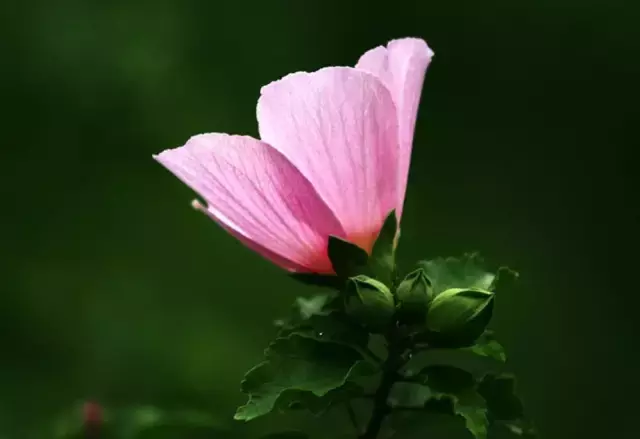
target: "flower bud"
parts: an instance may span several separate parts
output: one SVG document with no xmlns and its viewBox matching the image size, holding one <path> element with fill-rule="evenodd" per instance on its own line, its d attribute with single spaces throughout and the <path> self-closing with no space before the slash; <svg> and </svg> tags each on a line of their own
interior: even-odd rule
<svg viewBox="0 0 640 439">
<path fill-rule="evenodd" d="M 492 316 L 494 300 L 494 293 L 479 289 L 453 288 L 443 292 L 434 298 L 428 311 L 426 324 L 428 331 L 427 335 L 430 343 L 442 347 L 456 348 L 472 345 L 484 331 Z"/>
<path fill-rule="evenodd" d="M 394 298 L 388 287 L 381 282 L 363 275 L 359 275 L 348 280 L 346 288 L 345 307 L 347 314 L 354 318 L 356 321 L 372 332 L 384 332 L 393 317 L 395 310 Z"/>
<path fill-rule="evenodd" d="M 399 301 L 399 306 L 400 318 L 407 323 L 413 323 L 420 324 L 424 322 L 427 313 L 428 307 L 433 298 L 433 292 L 430 282 L 423 269 L 419 268 L 406 276 L 399 285 L 396 290 L 396 294 Z"/>
</svg>

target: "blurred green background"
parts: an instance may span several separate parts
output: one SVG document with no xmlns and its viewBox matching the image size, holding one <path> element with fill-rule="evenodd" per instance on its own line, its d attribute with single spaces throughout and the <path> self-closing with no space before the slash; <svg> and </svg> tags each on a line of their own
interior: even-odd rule
<svg viewBox="0 0 640 439">
<path fill-rule="evenodd" d="M 634 250 L 638 215 L 632 184 L 631 136 L 636 132 L 640 37 L 638 7 L 617 0 L 353 1 L 157 1 L 7 0 L 0 7 L 3 214 L 0 230 L 2 265 L 0 300 L 0 438 L 18 438 L 87 397 L 111 406 L 139 404 L 203 409 L 229 424 L 236 405 L 244 401 L 238 387 L 244 371 L 258 361 L 271 336 L 271 321 L 285 313 L 300 287 L 188 206 L 193 194 L 150 158 L 153 153 L 182 144 L 192 134 L 213 131 L 256 135 L 255 106 L 261 86 L 288 73 L 334 65 L 352 65 L 365 50 L 402 36 L 424 37 L 437 54 L 426 79 L 419 119 L 401 245 L 401 262 L 478 249 L 491 263 L 506 263 L 521 272 L 520 288 L 499 298 L 494 327 L 510 353 L 523 397 L 544 438 L 634 437 L 637 383 L 629 378 L 638 368 L 633 316 L 633 272 L 625 271 L 625 260 Z M 290 421 L 279 417 L 257 421 L 251 431 L 274 428 Z"/>
</svg>

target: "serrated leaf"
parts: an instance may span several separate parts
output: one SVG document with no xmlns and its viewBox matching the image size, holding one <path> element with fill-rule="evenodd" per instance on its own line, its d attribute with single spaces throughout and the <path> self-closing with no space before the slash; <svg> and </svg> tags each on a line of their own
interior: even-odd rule
<svg viewBox="0 0 640 439">
<path fill-rule="evenodd" d="M 398 401 L 399 405 L 403 405 L 407 401 L 411 401 L 411 406 L 421 406 L 429 400 L 433 398 L 445 399 L 449 397 L 453 398 L 467 393 L 474 390 L 476 386 L 476 381 L 471 373 L 454 366 L 448 365 L 433 364 L 423 368 L 417 373 L 406 379 L 411 381 L 399 381 L 392 389 L 392 396 Z"/>
<path fill-rule="evenodd" d="M 399 382 L 394 385 L 389 400 L 390 406 L 394 408 L 423 409 L 425 413 L 441 414 L 459 416 L 463 418 L 467 429 L 473 434 L 476 439 L 486 439 L 488 427 L 487 413 L 485 403 L 482 397 L 477 393 L 473 387 L 463 386 L 447 382 L 443 387 L 455 389 L 455 393 L 437 391 L 429 386 L 413 382 Z"/>
<path fill-rule="evenodd" d="M 507 289 L 516 282 L 519 277 L 519 273 L 507 267 L 500 267 L 497 271 L 494 280 L 489 288 L 491 291 L 495 291 Z"/>
<path fill-rule="evenodd" d="M 488 427 L 489 423 L 487 417 L 487 410 L 484 399 L 476 391 L 469 391 L 456 395 L 454 402 L 454 408 L 455 414 L 464 418 L 466 427 L 469 432 L 473 434 L 476 439 L 487 439 Z"/>
<path fill-rule="evenodd" d="M 392 387 L 387 401 L 390 407 L 413 408 L 419 408 L 424 407 L 427 402 L 433 397 L 433 393 L 429 387 L 420 383 L 410 382 L 397 382 Z"/>
<path fill-rule="evenodd" d="M 511 374 L 504 373 L 496 375 L 490 373 L 484 377 L 479 384 L 478 391 L 487 402 L 488 414 L 489 419 L 492 424 L 501 425 L 505 427 L 515 435 L 526 438 L 534 438 L 536 434 L 535 428 L 530 422 L 525 419 L 524 408 L 522 403 L 516 392 L 516 382 L 515 377 Z"/>
<path fill-rule="evenodd" d="M 307 337 L 297 333 L 293 333 L 286 337 L 276 339 L 265 352 L 266 360 L 247 372 L 241 386 L 243 392 L 249 395 L 249 401 L 243 406 L 239 407 L 234 417 L 235 419 L 248 421 L 271 412 L 280 398 L 286 398 L 287 391 L 306 391 L 318 397 L 322 397 L 345 384 L 351 371 L 363 358 L 356 350 L 344 344 Z"/>
<path fill-rule="evenodd" d="M 297 297 L 295 303 L 298 312 L 302 320 L 306 320 L 310 318 L 315 315 L 321 314 L 323 312 L 326 305 L 329 300 L 329 295 L 316 295 L 309 297 Z"/>
<path fill-rule="evenodd" d="M 523 438 L 528 439 L 532 439 L 538 436 L 534 426 L 529 423 L 523 419 L 518 420 L 508 421 L 495 421 L 496 424 L 502 426 L 510 431 L 514 435 Z"/>
<path fill-rule="evenodd" d="M 350 242 L 334 236 L 330 236 L 328 243 L 328 255 L 331 262 L 332 266 L 338 277 L 344 279 L 361 274 L 366 274 L 369 256 L 365 250 Z"/>
<path fill-rule="evenodd" d="M 404 391 L 404 400 L 412 402 L 415 406 L 422 406 L 427 412 L 456 415 L 463 417 L 468 430 L 478 439 L 486 439 L 488 425 L 486 404 L 482 396 L 476 390 L 476 381 L 471 373 L 459 368 L 448 365 L 431 365 L 423 368 L 419 373 L 412 377 L 415 382 L 413 387 L 407 386 L 400 389 Z"/>
<path fill-rule="evenodd" d="M 453 288 L 460 288 L 489 290 L 495 278 L 495 274 L 488 271 L 483 267 L 482 259 L 476 253 L 463 255 L 461 258 L 448 257 L 418 262 L 418 266 L 424 270 L 432 285 L 434 295 L 438 295 L 444 291 Z"/>
<path fill-rule="evenodd" d="M 510 374 L 502 374 L 498 375 L 488 374 L 480 382 L 478 388 L 479 393 L 485 398 L 492 420 L 507 421 L 521 419 L 524 415 L 524 409 L 522 403 L 516 394 L 516 386 L 515 377 Z"/>
<path fill-rule="evenodd" d="M 452 395 L 432 392 L 432 396 L 425 402 L 424 407 L 427 412 L 437 414 L 442 414 L 455 415 L 455 397 Z"/>
<path fill-rule="evenodd" d="M 415 382 L 405 383 L 392 389 L 392 396 L 398 401 L 398 405 L 411 408 L 423 407 L 427 412 L 449 414 L 461 416 L 465 421 L 466 426 L 476 439 L 486 439 L 489 425 L 501 425 L 517 435 L 528 438 L 535 438 L 535 429 L 524 418 L 522 404 L 515 392 L 515 378 L 510 374 L 486 374 L 478 384 L 470 372 L 448 365 L 429 365 L 410 378 Z"/>
<path fill-rule="evenodd" d="M 345 344 L 353 347 L 357 349 L 363 349 L 368 345 L 369 337 L 369 333 L 359 325 L 357 325 L 342 312 L 338 311 L 330 311 L 322 314 L 316 314 L 303 321 L 295 325 L 290 325 L 285 327 L 280 331 L 279 336 L 284 337 L 296 333 L 308 337 L 315 338 L 321 341 L 330 341 Z"/>
<path fill-rule="evenodd" d="M 398 222 L 395 210 L 392 210 L 387 216 L 373 246 L 369 262 L 369 266 L 372 276 L 389 287 L 393 286 L 395 278 L 395 256 L 396 240 L 398 229 Z"/>
<path fill-rule="evenodd" d="M 286 337 L 295 333 L 308 337 L 315 338 L 321 341 L 331 341 L 346 344 L 361 352 L 365 351 L 368 345 L 370 336 L 369 332 L 346 315 L 344 311 L 344 297 L 336 293 L 331 293 L 308 297 L 298 297 L 295 302 L 293 312 L 288 320 L 280 320 L 275 322 L 280 329 L 278 333 L 279 338 Z"/>
<path fill-rule="evenodd" d="M 472 374 L 462 369 L 448 365 L 430 365 L 425 367 L 417 374 L 417 378 L 423 383 L 429 386 L 433 391 L 437 393 L 457 395 L 462 394 L 475 387 L 476 382 Z"/>
<path fill-rule="evenodd" d="M 343 385 L 330 391 L 326 394 L 322 396 L 317 396 L 308 391 L 296 390 L 290 390 L 285 392 L 277 401 L 275 408 L 282 410 L 306 410 L 317 416 L 323 414 L 332 407 L 362 396 L 365 394 L 365 389 L 354 381 L 362 377 L 369 376 L 376 372 L 371 364 L 365 361 L 359 361 L 350 369 Z"/>
<path fill-rule="evenodd" d="M 306 296 L 300 296 L 296 298 L 293 304 L 290 315 L 284 319 L 277 319 L 274 323 L 277 327 L 281 328 L 281 332 L 285 332 L 290 333 L 292 329 L 298 326 L 304 326 L 308 324 L 309 319 L 316 315 L 324 316 L 334 311 L 338 311 L 343 310 L 344 306 L 343 304 L 344 300 L 337 291 L 329 293 Z"/>
<path fill-rule="evenodd" d="M 474 354 L 491 358 L 502 363 L 506 362 L 506 353 L 504 347 L 495 339 L 492 331 L 488 330 L 483 333 L 483 334 L 476 342 L 474 345 L 467 348 L 463 348 L 463 350 L 470 352 Z"/>
<path fill-rule="evenodd" d="M 364 388 L 358 384 L 348 381 L 341 386 L 320 397 L 308 391 L 300 391 L 292 390 L 288 391 L 278 400 L 276 405 L 279 410 L 306 410 L 315 415 L 322 415 L 332 407 L 364 395 Z M 349 379 L 355 378 L 357 371 L 349 374 Z"/>
</svg>

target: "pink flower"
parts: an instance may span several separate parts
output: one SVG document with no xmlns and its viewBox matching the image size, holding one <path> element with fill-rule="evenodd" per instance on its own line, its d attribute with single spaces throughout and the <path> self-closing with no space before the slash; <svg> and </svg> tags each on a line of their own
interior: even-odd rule
<svg viewBox="0 0 640 439">
<path fill-rule="evenodd" d="M 334 235 L 354 243 L 369 252 L 387 214 L 394 208 L 400 219 L 404 201 L 416 118 L 424 76 L 433 53 L 423 40 L 408 38 L 392 41 L 385 47 L 380 46 L 365 53 L 354 67 L 329 67 L 311 73 L 301 72 L 291 74 L 262 88 L 257 107 L 260 141 L 251 137 L 216 133 L 196 135 L 181 147 L 165 151 L 153 157 L 207 201 L 205 206 L 194 200 L 194 205 L 249 247 L 280 266 L 295 272 L 333 273 L 327 253 L 328 236 Z"/>
<path fill-rule="evenodd" d="M 82 409 L 83 422 L 86 428 L 94 428 L 99 427 L 103 420 L 103 412 L 102 407 L 97 403 L 92 401 L 88 401 L 83 404 Z"/>
</svg>

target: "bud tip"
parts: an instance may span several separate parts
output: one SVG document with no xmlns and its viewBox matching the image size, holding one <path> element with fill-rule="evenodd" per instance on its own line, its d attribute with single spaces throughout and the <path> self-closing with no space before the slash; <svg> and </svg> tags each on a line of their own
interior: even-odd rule
<svg viewBox="0 0 640 439">
<path fill-rule="evenodd" d="M 199 211 L 206 211 L 206 208 L 199 200 L 195 199 L 191 201 L 191 207 L 196 210 Z"/>
</svg>

